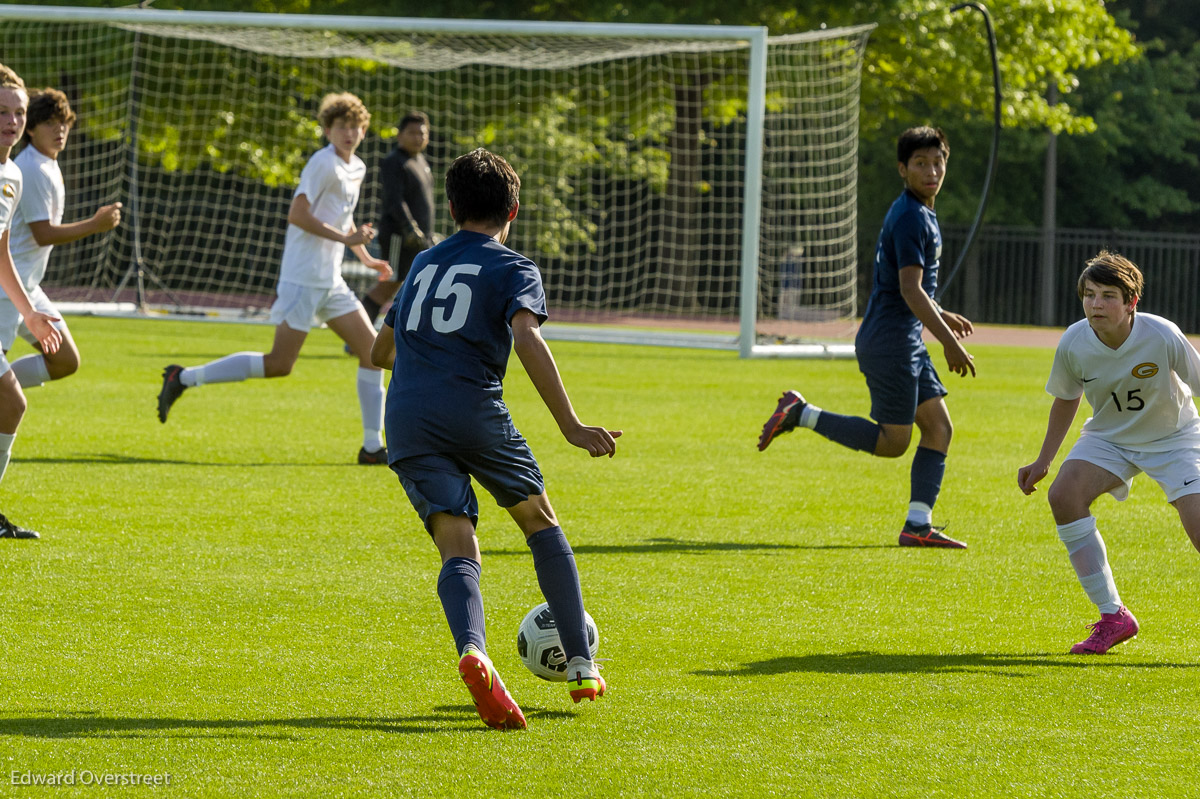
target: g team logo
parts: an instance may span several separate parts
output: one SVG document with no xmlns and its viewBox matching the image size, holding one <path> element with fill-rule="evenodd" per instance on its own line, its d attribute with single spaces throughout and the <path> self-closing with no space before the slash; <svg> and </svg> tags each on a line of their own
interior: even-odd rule
<svg viewBox="0 0 1200 799">
<path fill-rule="evenodd" d="M 1134 367 L 1131 371 L 1132 376 L 1139 379 L 1144 379 L 1152 377 L 1158 373 L 1159 369 L 1156 363 L 1148 362 L 1144 362 Z"/>
<path fill-rule="evenodd" d="M 11 198 L 15 198 L 15 191 L 12 183 L 5 183 L 0 191 L 5 197 Z"/>
</svg>

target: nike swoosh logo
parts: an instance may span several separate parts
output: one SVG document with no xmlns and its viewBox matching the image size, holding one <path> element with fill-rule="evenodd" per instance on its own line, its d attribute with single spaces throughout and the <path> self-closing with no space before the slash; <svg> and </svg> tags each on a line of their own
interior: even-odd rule
<svg viewBox="0 0 1200 799">
<path fill-rule="evenodd" d="M 1184 481 L 1183 485 L 1186 486 L 1190 485 L 1191 483 L 1196 482 L 1199 478 L 1193 478 L 1190 480 Z"/>
<path fill-rule="evenodd" d="M 1086 378 L 1081 380 L 1084 383 L 1091 382 L 1097 379 L 1098 378 Z"/>
</svg>

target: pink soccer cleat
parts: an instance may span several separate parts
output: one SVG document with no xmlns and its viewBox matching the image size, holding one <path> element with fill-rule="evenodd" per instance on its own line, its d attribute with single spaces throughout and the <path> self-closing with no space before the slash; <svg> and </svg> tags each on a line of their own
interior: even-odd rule
<svg viewBox="0 0 1200 799">
<path fill-rule="evenodd" d="M 524 729 L 528 726 L 522 711 L 506 688 L 488 657 L 473 646 L 468 646 L 459 660 L 459 671 L 472 696 L 478 713 L 485 724 L 495 729 Z"/>
<path fill-rule="evenodd" d="M 1100 621 L 1091 625 L 1092 633 L 1087 639 L 1072 646 L 1070 650 L 1070 654 L 1104 654 L 1119 643 L 1136 637 L 1139 627 L 1135 618 L 1123 605 L 1116 613 L 1102 614 Z"/>
</svg>

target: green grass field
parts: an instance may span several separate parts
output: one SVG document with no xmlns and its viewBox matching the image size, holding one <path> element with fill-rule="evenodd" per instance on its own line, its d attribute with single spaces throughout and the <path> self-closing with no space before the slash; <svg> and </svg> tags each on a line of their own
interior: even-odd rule
<svg viewBox="0 0 1200 799">
<path fill-rule="evenodd" d="M 818 405 L 865 414 L 867 392 L 853 362 L 741 361 L 729 353 L 552 343 L 576 407 L 586 422 L 624 429 L 616 459 L 593 460 L 563 441 L 515 359 L 508 378 L 508 404 L 541 462 L 552 499 L 577 554 L 588 608 L 599 625 L 609 696 L 573 706 L 564 687 L 539 681 L 521 667 L 514 648 L 517 623 L 540 598 L 528 552 L 505 512 L 482 499 L 483 584 L 493 659 L 530 720 L 525 733 L 497 733 L 482 726 L 456 673 L 456 655 L 436 597 L 437 555 L 389 470 L 350 465 L 361 441 L 352 362 L 329 331 L 314 332 L 291 378 L 190 389 L 161 426 L 153 412 L 161 368 L 269 346 L 267 327 L 71 318 L 85 366 L 75 377 L 34 390 L 0 495 L 0 511 L 43 534 L 41 542 L 0 542 L 5 599 L 0 614 L 6 662 L 0 686 L 0 796 L 95 795 L 96 787 L 24 788 L 28 775 L 170 774 L 170 787 L 124 789 L 120 795 L 237 796 L 1195 796 L 1200 696 L 1200 562 L 1157 486 L 1140 477 L 1128 502 L 1101 499 L 1096 508 L 1122 597 L 1140 619 L 1143 634 L 1108 656 L 1084 660 L 1063 654 L 1095 617 L 1057 540 L 1042 492 L 1026 499 L 1016 487 L 1015 470 L 1035 457 L 1045 426 L 1050 350 L 974 346 L 980 376 L 949 381 L 956 437 L 936 518 L 972 547 L 966 552 L 914 551 L 894 546 L 907 499 L 907 462 L 873 459 L 798 430 L 759 454 L 754 442 L 781 389 L 798 386 Z"/>
</svg>

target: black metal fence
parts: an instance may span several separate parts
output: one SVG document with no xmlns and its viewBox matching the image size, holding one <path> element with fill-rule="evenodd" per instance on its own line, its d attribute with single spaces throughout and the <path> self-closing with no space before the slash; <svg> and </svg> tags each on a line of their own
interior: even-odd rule
<svg viewBox="0 0 1200 799">
<path fill-rule="evenodd" d="M 1063 327 L 1083 317 L 1075 289 L 1076 281 L 1087 260 L 1103 248 L 1123 254 L 1141 267 L 1146 279 L 1145 295 L 1138 308 L 1171 319 L 1187 333 L 1200 333 L 1200 235 L 1081 229 L 1058 229 L 1048 238 L 1041 229 L 995 226 L 982 228 L 960 271 L 946 291 L 942 304 L 980 323 L 1053 326 Z M 966 227 L 947 227 L 943 229 L 942 278 L 948 277 L 966 236 Z M 1043 264 L 1043 254 L 1048 246 L 1053 254 L 1048 266 Z"/>
</svg>

